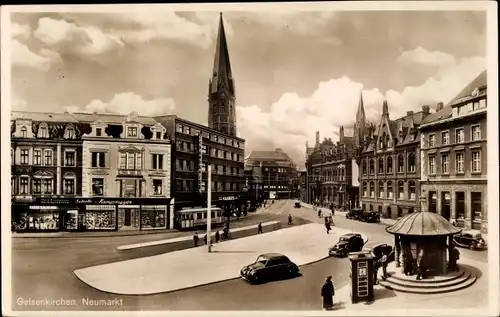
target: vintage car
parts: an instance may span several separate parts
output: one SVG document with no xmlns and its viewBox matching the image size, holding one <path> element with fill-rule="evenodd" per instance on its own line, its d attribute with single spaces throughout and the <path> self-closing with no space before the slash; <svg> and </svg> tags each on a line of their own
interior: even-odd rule
<svg viewBox="0 0 500 317">
<path fill-rule="evenodd" d="M 460 233 L 454 236 L 454 241 L 456 245 L 464 248 L 468 248 L 471 250 L 482 250 L 487 248 L 486 241 L 482 237 L 481 232 L 477 230 L 465 230 Z"/>
<path fill-rule="evenodd" d="M 329 256 L 338 256 L 343 257 L 347 256 L 351 252 L 358 252 L 362 250 L 364 243 L 362 236 L 358 233 L 350 233 L 341 236 L 338 241 L 333 247 L 329 248 Z"/>
<path fill-rule="evenodd" d="M 358 219 L 359 220 L 364 222 L 368 222 L 379 223 L 380 221 L 380 215 L 378 212 L 372 211 L 365 211 L 363 212 L 362 212 Z"/>
<path fill-rule="evenodd" d="M 362 209 L 358 208 L 357 208 L 349 210 L 346 214 L 346 218 L 349 219 L 358 220 L 362 212 L 363 212 Z"/>
<path fill-rule="evenodd" d="M 242 268 L 240 272 L 241 277 L 253 284 L 257 284 L 264 283 L 271 280 L 282 278 L 294 277 L 300 275 L 300 271 L 299 267 L 284 255 L 276 253 L 267 253 L 259 256 L 255 262 Z"/>
<path fill-rule="evenodd" d="M 301 204 L 300 201 L 295 201 L 294 206 L 294 208 L 301 208 Z"/>
<path fill-rule="evenodd" d="M 385 243 L 374 243 L 363 246 L 363 251 L 371 252 L 373 254 L 374 258 L 375 261 L 379 261 L 385 253 L 387 257 L 387 262 L 391 262 L 395 260 L 395 255 L 393 251 L 393 247 L 392 246 Z"/>
</svg>

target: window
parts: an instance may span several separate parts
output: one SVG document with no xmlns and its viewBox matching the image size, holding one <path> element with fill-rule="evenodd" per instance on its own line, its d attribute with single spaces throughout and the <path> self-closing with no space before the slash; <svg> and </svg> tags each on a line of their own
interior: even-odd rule
<svg viewBox="0 0 500 317">
<path fill-rule="evenodd" d="M 378 167 L 379 171 L 378 172 L 379 174 L 383 174 L 384 172 L 384 163 L 383 158 L 379 158 L 379 164 L 378 164 L 379 166 Z"/>
<path fill-rule="evenodd" d="M 51 179 L 43 179 L 42 182 L 42 194 L 52 194 L 53 192 L 53 180 Z"/>
<path fill-rule="evenodd" d="M 67 127 L 66 134 L 66 138 L 73 139 L 75 135 L 74 129 L 70 127 L 68 129 Z"/>
<path fill-rule="evenodd" d="M 473 152 L 472 153 L 472 172 L 480 172 L 481 170 L 481 152 L 479 151 L 475 151 Z"/>
<path fill-rule="evenodd" d="M 387 173 L 392 173 L 393 164 L 392 161 L 392 157 L 389 156 L 387 159 Z"/>
<path fill-rule="evenodd" d="M 434 134 L 430 134 L 429 137 L 429 147 L 434 147 L 435 145 L 435 136 Z"/>
<path fill-rule="evenodd" d="M 471 192 L 471 211 L 472 221 L 481 221 L 482 217 L 482 200 L 481 202 L 482 197 L 481 192 Z"/>
<path fill-rule="evenodd" d="M 23 138 L 27 138 L 27 129 L 24 125 L 22 128 L 21 126 L 21 137 Z"/>
<path fill-rule="evenodd" d="M 415 164 L 415 159 L 416 157 L 414 153 L 410 153 L 408 156 L 408 172 L 415 172 L 416 162 Z"/>
<path fill-rule="evenodd" d="M 442 173 L 444 174 L 448 174 L 449 172 L 449 155 L 447 154 L 443 154 L 441 157 Z"/>
<path fill-rule="evenodd" d="M 398 195 L 399 199 L 403 199 L 404 197 L 404 183 L 403 181 L 399 181 L 398 184 Z"/>
<path fill-rule="evenodd" d="M 45 153 L 45 159 L 44 163 L 46 163 L 43 165 L 50 166 L 54 163 L 53 162 L 52 158 L 53 154 L 52 150 L 46 150 L 44 151 Z"/>
<path fill-rule="evenodd" d="M 177 132 L 178 132 L 182 133 L 183 131 L 183 126 L 179 124 L 177 124 Z"/>
<path fill-rule="evenodd" d="M 102 168 L 106 166 L 105 161 L 105 152 L 91 152 L 91 166 L 94 167 L 100 167 Z"/>
<path fill-rule="evenodd" d="M 152 168 L 158 170 L 162 170 L 163 168 L 163 154 L 152 154 Z"/>
<path fill-rule="evenodd" d="M 42 165 L 42 151 L 37 149 L 38 150 L 34 150 L 34 160 L 33 164 L 36 165 Z"/>
<path fill-rule="evenodd" d="M 464 141 L 464 132 L 463 128 L 459 128 L 461 129 L 456 129 L 456 143 L 463 143 Z"/>
<path fill-rule="evenodd" d="M 456 107 L 457 111 L 457 115 L 461 115 L 462 114 L 462 110 L 461 112 L 463 106 L 461 105 L 460 105 Z"/>
<path fill-rule="evenodd" d="M 29 164 L 29 150 L 27 149 L 21 149 L 20 152 L 20 163 L 23 164 Z"/>
<path fill-rule="evenodd" d="M 153 191 L 154 195 L 162 195 L 162 180 L 160 179 L 154 179 L 153 182 Z"/>
<path fill-rule="evenodd" d="M 370 182 L 370 197 L 375 198 L 375 184 L 374 182 Z"/>
<path fill-rule="evenodd" d="M 203 154 L 207 154 L 207 146 L 204 144 L 203 143 L 201 151 L 202 153 Z"/>
<path fill-rule="evenodd" d="M 65 154 L 65 166 L 75 166 L 75 152 L 73 151 L 66 151 Z"/>
<path fill-rule="evenodd" d="M 480 106 L 479 108 L 479 101 L 476 101 L 472 103 L 472 110 L 474 111 L 479 110 Z"/>
<path fill-rule="evenodd" d="M 447 131 L 443 132 L 442 133 L 442 138 L 441 142 L 442 140 L 442 145 L 448 145 L 449 143 L 449 132 Z"/>
<path fill-rule="evenodd" d="M 156 139 L 162 139 L 161 134 L 161 132 L 156 132 Z"/>
<path fill-rule="evenodd" d="M 29 192 L 29 178 L 27 177 L 21 177 L 20 180 L 20 194 L 28 194 Z"/>
<path fill-rule="evenodd" d="M 378 184 L 379 188 L 379 198 L 383 198 L 385 197 L 384 192 L 384 184 L 381 180 Z"/>
<path fill-rule="evenodd" d="M 104 179 L 102 178 L 93 178 L 92 181 L 92 195 L 95 196 L 103 196 L 104 194 Z"/>
<path fill-rule="evenodd" d="M 403 155 L 399 155 L 398 158 L 398 173 L 403 173 L 404 171 L 404 159 Z"/>
<path fill-rule="evenodd" d="M 410 181 L 409 184 L 410 199 L 413 200 L 417 199 L 416 198 L 416 186 L 414 181 Z"/>
<path fill-rule="evenodd" d="M 73 179 L 64 179 L 64 194 L 71 195 L 75 194 L 75 180 Z"/>
<path fill-rule="evenodd" d="M 464 153 L 456 153 L 456 172 L 459 173 L 463 173 L 464 171 Z"/>
<path fill-rule="evenodd" d="M 374 174 L 374 160 L 372 159 L 370 159 L 370 174 Z"/>
<path fill-rule="evenodd" d="M 480 126 L 478 125 L 474 125 L 476 126 L 472 126 L 472 140 L 475 141 L 480 140 L 481 138 L 481 133 Z"/>
<path fill-rule="evenodd" d="M 102 136 L 102 128 L 96 128 L 96 136 Z"/>
<path fill-rule="evenodd" d="M 436 157 L 434 156 L 430 156 L 429 159 L 429 174 L 435 174 L 436 172 Z"/>
<path fill-rule="evenodd" d="M 137 127 L 128 127 L 128 137 L 137 137 Z"/>
<path fill-rule="evenodd" d="M 187 134 L 191 134 L 191 128 L 187 126 L 186 128 L 185 126 L 185 133 Z"/>
<path fill-rule="evenodd" d="M 391 199 L 393 198 L 393 190 L 392 183 L 390 180 L 387 184 L 387 190 L 388 198 Z"/>
<path fill-rule="evenodd" d="M 41 194 L 41 179 L 34 179 L 33 182 L 33 194 Z"/>
<path fill-rule="evenodd" d="M 47 127 L 43 126 L 45 127 L 40 127 L 39 133 L 39 137 L 42 138 L 48 138 L 48 131 Z"/>
</svg>

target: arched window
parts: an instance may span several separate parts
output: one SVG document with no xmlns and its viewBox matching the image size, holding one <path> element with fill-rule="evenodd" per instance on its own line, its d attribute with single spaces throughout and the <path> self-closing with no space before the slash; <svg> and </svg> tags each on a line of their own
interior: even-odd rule
<svg viewBox="0 0 500 317">
<path fill-rule="evenodd" d="M 363 171 L 363 175 L 366 175 L 367 173 L 367 161 L 365 160 L 363 160 L 363 163 L 362 167 Z"/>
<path fill-rule="evenodd" d="M 370 182 L 370 197 L 375 198 L 375 184 L 374 182 Z"/>
<path fill-rule="evenodd" d="M 363 197 L 367 197 L 367 183 L 365 182 L 363 182 Z"/>
<path fill-rule="evenodd" d="M 383 174 L 384 172 L 384 163 L 383 158 L 379 158 L 378 168 L 378 172 L 379 174 Z"/>
<path fill-rule="evenodd" d="M 404 183 L 403 181 L 399 181 L 398 184 L 398 197 L 399 199 L 403 199 L 404 197 Z"/>
<path fill-rule="evenodd" d="M 408 156 L 408 172 L 415 172 L 415 155 L 414 153 L 410 153 Z"/>
<path fill-rule="evenodd" d="M 392 157 L 389 156 L 387 159 L 387 172 L 388 174 L 392 173 L 393 166 Z"/>
<path fill-rule="evenodd" d="M 383 181 L 379 181 L 378 185 L 379 189 L 379 198 L 385 198 L 384 193 L 384 185 Z"/>
<path fill-rule="evenodd" d="M 385 143 L 386 147 L 391 147 L 392 145 L 391 143 L 390 145 L 390 140 L 389 135 L 385 135 Z"/>
<path fill-rule="evenodd" d="M 382 149 L 385 147 L 384 140 L 385 142 L 385 134 L 386 136 L 385 131 L 383 135 L 383 136 L 380 137 L 379 142 L 379 148 Z"/>
<path fill-rule="evenodd" d="M 22 126 L 20 132 L 21 130 L 21 137 L 23 138 L 27 138 L 27 128 L 24 126 Z"/>
<path fill-rule="evenodd" d="M 374 174 L 374 160 L 372 159 L 370 159 L 370 174 Z"/>
<path fill-rule="evenodd" d="M 398 158 L 398 173 L 403 173 L 404 171 L 404 159 L 403 155 L 399 155 Z"/>
<path fill-rule="evenodd" d="M 387 184 L 387 194 L 389 199 L 392 199 L 393 197 L 393 186 L 391 181 L 390 180 Z"/>
<path fill-rule="evenodd" d="M 416 186 L 414 181 L 410 181 L 409 184 L 409 188 L 410 198 L 411 200 L 415 200 L 416 196 Z"/>
</svg>

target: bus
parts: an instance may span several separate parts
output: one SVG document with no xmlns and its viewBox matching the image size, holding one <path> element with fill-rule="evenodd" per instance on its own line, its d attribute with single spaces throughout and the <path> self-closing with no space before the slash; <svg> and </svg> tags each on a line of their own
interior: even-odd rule
<svg viewBox="0 0 500 317">
<path fill-rule="evenodd" d="M 203 227 L 207 225 L 207 216 L 208 208 L 204 207 L 203 208 L 184 208 L 177 212 L 177 227 L 180 229 L 189 229 L 194 228 Z M 211 209 L 211 225 L 215 227 L 220 225 L 223 223 L 223 219 L 222 215 L 223 213 L 222 209 L 214 206 Z"/>
</svg>

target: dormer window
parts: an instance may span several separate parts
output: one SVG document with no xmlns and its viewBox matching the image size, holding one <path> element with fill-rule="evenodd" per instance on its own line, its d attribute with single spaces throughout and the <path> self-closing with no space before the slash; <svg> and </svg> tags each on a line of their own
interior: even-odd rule
<svg viewBox="0 0 500 317">
<path fill-rule="evenodd" d="M 44 125 L 43 127 L 42 124 L 39 128 L 38 135 L 39 138 L 48 138 L 48 130 L 47 126 Z"/>
<path fill-rule="evenodd" d="M 102 128 L 96 128 L 96 136 L 102 136 Z"/>
<path fill-rule="evenodd" d="M 161 132 L 156 132 L 156 139 L 162 139 L 161 134 Z"/>
<path fill-rule="evenodd" d="M 66 128 L 65 134 L 65 138 L 68 139 L 74 139 L 75 137 L 75 131 L 73 127 L 70 126 Z"/>
<path fill-rule="evenodd" d="M 24 126 L 22 126 L 20 132 L 21 130 L 21 138 L 27 138 L 27 128 Z"/>
<path fill-rule="evenodd" d="M 137 133 L 138 131 L 137 127 L 128 127 L 127 133 L 128 137 L 137 137 Z"/>
</svg>

